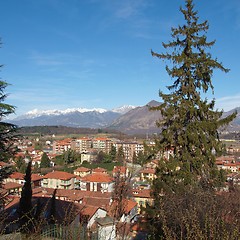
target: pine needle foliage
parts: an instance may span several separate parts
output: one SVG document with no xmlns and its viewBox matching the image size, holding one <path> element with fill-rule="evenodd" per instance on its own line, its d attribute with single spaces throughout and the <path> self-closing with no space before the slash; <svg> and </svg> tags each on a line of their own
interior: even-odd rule
<svg viewBox="0 0 240 240">
<path fill-rule="evenodd" d="M 31 225 L 32 213 L 33 208 L 32 205 L 32 188 L 31 173 L 32 163 L 33 162 L 29 161 L 24 179 L 25 181 L 22 190 L 21 195 L 18 212 L 19 214 L 21 225 L 21 232 L 27 233 L 31 232 L 32 225 Z"/>
<path fill-rule="evenodd" d="M 15 154 L 17 150 L 14 144 L 17 138 L 16 134 L 17 126 L 13 124 L 8 123 L 4 121 L 4 118 L 11 114 L 15 112 L 15 107 L 9 104 L 5 103 L 5 102 L 7 95 L 5 92 L 6 87 L 10 85 L 7 82 L 0 80 L 0 161 L 4 161 L 6 162 Z M 0 69 L 2 66 L 4 65 L 0 65 Z"/>
<path fill-rule="evenodd" d="M 214 45 L 215 41 L 208 41 L 206 35 L 209 26 L 207 21 L 199 23 L 198 12 L 194 10 L 193 0 L 185 0 L 185 8 L 179 8 L 185 19 L 185 24 L 171 29 L 172 40 L 167 43 L 162 44 L 164 49 L 166 49 L 166 53 L 161 53 L 151 52 L 153 56 L 171 63 L 171 66 L 167 65 L 166 70 L 173 81 L 172 85 L 167 86 L 169 93 L 164 93 L 160 91 L 159 95 L 163 100 L 163 104 L 150 109 L 160 111 L 164 119 L 157 122 L 157 126 L 162 128 L 161 136 L 157 140 L 157 145 L 162 152 L 173 148 L 174 154 L 170 157 L 169 161 L 162 161 L 157 172 L 159 177 L 155 186 L 158 192 L 162 189 L 172 191 L 176 191 L 183 186 L 192 186 L 201 184 L 203 186 L 213 186 L 219 183 L 219 179 L 218 172 L 215 166 L 215 162 L 216 154 L 222 153 L 223 147 L 218 137 L 218 129 L 223 126 L 228 124 L 236 115 L 236 113 L 222 119 L 222 111 L 214 110 L 215 100 L 210 101 L 206 98 L 201 97 L 211 90 L 214 95 L 214 88 L 212 83 L 213 71 L 220 70 L 226 73 L 230 70 L 226 68 L 216 59 L 212 58 L 211 54 L 207 50 Z"/>
<path fill-rule="evenodd" d="M 16 132 L 17 126 L 6 122 L 5 123 L 4 118 L 11 114 L 15 112 L 15 107 L 9 104 L 5 103 L 6 97 L 7 99 L 7 95 L 5 92 L 6 89 L 9 84 L 0 78 L 0 161 L 8 162 L 9 159 L 13 157 L 17 150 L 17 149 L 14 145 L 14 144 L 17 139 Z M 1 169 L 0 170 L 0 188 L 4 178 L 11 174 L 11 170 L 12 171 L 10 167 L 5 167 Z M 0 191 L 0 209 L 4 202 L 4 198 Z M 0 71 L 3 66 L 4 65 L 0 65 Z M 0 47 L 1 45 L 1 38 L 0 40 Z"/>
</svg>

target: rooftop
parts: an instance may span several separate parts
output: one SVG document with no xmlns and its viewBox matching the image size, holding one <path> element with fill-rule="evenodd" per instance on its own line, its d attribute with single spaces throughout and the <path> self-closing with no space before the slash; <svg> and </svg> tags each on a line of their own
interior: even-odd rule
<svg viewBox="0 0 240 240">
<path fill-rule="evenodd" d="M 80 167 L 76 169 L 73 171 L 80 172 L 87 172 L 91 171 L 91 169 L 84 167 Z"/>
<path fill-rule="evenodd" d="M 73 174 L 61 171 L 54 171 L 52 172 L 51 172 L 45 175 L 43 178 L 48 179 L 46 178 L 51 179 L 56 179 L 65 180 L 69 180 L 76 177 L 75 176 L 74 174 Z"/>
<path fill-rule="evenodd" d="M 104 173 L 93 173 L 91 174 L 90 174 L 82 178 L 82 181 L 88 182 L 92 182 L 107 183 L 113 182 L 113 180 L 108 174 Z"/>
</svg>

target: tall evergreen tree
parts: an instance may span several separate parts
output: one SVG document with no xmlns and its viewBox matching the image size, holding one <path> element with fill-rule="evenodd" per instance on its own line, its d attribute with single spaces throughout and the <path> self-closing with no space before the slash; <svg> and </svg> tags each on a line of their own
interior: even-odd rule
<svg viewBox="0 0 240 240">
<path fill-rule="evenodd" d="M 123 147 L 124 146 L 120 146 L 117 151 L 116 160 L 120 163 L 125 163 L 125 159 Z"/>
<path fill-rule="evenodd" d="M 111 148 L 109 153 L 111 161 L 114 161 L 116 159 L 117 151 L 115 146 L 113 145 L 111 145 Z"/>
<path fill-rule="evenodd" d="M 15 107 L 6 103 L 4 103 L 6 99 L 7 95 L 5 92 L 6 87 L 9 85 L 7 82 L 3 81 L 0 78 L 0 161 L 4 161 L 6 162 L 16 153 L 17 149 L 14 145 L 14 143 L 16 140 L 16 135 L 15 133 L 17 128 L 16 125 L 4 122 L 4 118 L 9 115 L 15 112 Z M 2 180 L 8 176 L 11 172 L 11 170 L 9 167 L 5 167 L 1 169 L 0 170 L 0 188 L 1 186 Z M 0 193 L 0 205 L 3 204 L 4 200 Z M 3 66 L 4 65 L 0 65 L 0 70 Z M 0 46 L 1 44 L 1 38 L 0 40 Z"/>
<path fill-rule="evenodd" d="M 41 167 L 42 168 L 46 168 L 50 167 L 50 160 L 46 153 L 44 152 L 41 158 L 40 168 Z"/>
<path fill-rule="evenodd" d="M 51 199 L 50 200 L 50 204 L 49 202 L 50 206 L 49 211 L 49 215 L 47 220 L 49 224 L 54 224 L 56 220 L 56 193 L 57 189 L 54 189 L 54 191 Z"/>
<path fill-rule="evenodd" d="M 4 192 L 1 191 L 2 187 L 2 183 L 4 179 L 8 177 L 12 172 L 12 168 L 9 166 L 4 166 L 6 167 L 2 167 L 0 170 L 0 210 L 1 210 L 5 203 L 5 199 L 6 200 Z"/>
<path fill-rule="evenodd" d="M 17 126 L 3 121 L 5 117 L 15 112 L 15 107 L 4 102 L 7 96 L 8 95 L 4 92 L 6 88 L 9 84 L 7 82 L 0 80 L 0 161 L 6 161 L 11 157 L 13 156 L 16 151 L 16 146 L 15 148 L 14 143 L 16 139 L 16 132 Z M 0 64 L 0 68 L 4 67 Z"/>
<path fill-rule="evenodd" d="M 210 101 L 202 96 L 210 90 L 214 90 L 212 83 L 213 70 L 218 69 L 228 73 L 229 70 L 223 67 L 223 65 L 213 58 L 207 50 L 214 45 L 215 41 L 207 41 L 206 33 L 209 27 L 208 22 L 206 21 L 199 23 L 198 12 L 194 10 L 194 5 L 192 0 L 185 0 L 185 9 L 180 8 L 186 23 L 182 26 L 176 28 L 172 28 L 172 40 L 167 43 L 162 43 L 167 53 L 157 53 L 152 51 L 152 56 L 171 62 L 172 66 L 166 66 L 166 70 L 170 77 L 174 80 L 173 84 L 167 87 L 170 93 L 163 93 L 161 90 L 159 94 L 164 103 L 151 109 L 160 111 L 163 117 L 163 121 L 158 121 L 157 125 L 162 128 L 161 137 L 157 140 L 157 144 L 162 152 L 172 148 L 175 151 L 168 161 L 162 160 L 158 170 L 158 177 L 155 186 L 157 192 L 161 189 L 166 189 L 172 191 L 176 191 L 180 185 L 185 186 L 202 185 L 206 186 L 213 185 L 218 172 L 215 167 L 215 158 L 222 150 L 222 145 L 218 137 L 218 129 L 222 126 L 227 124 L 235 117 L 235 113 L 226 118 L 222 118 L 222 111 L 214 110 L 215 100 Z"/>
<path fill-rule="evenodd" d="M 210 55 L 207 50 L 214 45 L 215 41 L 207 41 L 206 34 L 209 26 L 207 21 L 199 22 L 198 12 L 194 10 L 193 0 L 185 0 L 185 8 L 179 8 L 185 19 L 185 24 L 172 29 L 172 40 L 162 44 L 167 53 L 157 53 L 152 51 L 152 55 L 172 64 L 166 66 L 166 71 L 174 82 L 166 88 L 170 91 L 164 94 L 161 90 L 159 94 L 164 103 L 151 109 L 162 112 L 163 120 L 157 121 L 157 126 L 161 127 L 162 131 L 156 142 L 156 150 L 161 151 L 159 165 L 156 171 L 157 178 L 153 182 L 152 195 L 154 199 L 154 204 L 146 208 L 147 228 L 149 235 L 149 239 L 219 239 L 212 236 L 220 236 L 228 231 L 223 220 L 224 210 L 215 208 L 218 206 L 217 197 L 213 190 L 223 179 L 215 164 L 216 155 L 221 154 L 223 147 L 218 137 L 218 129 L 227 124 L 235 117 L 236 113 L 226 118 L 222 118 L 222 112 L 213 109 L 216 101 L 203 98 L 209 91 L 213 91 L 212 79 L 214 70 L 230 71 Z M 212 228 L 218 225 L 222 223 L 222 228 L 217 228 L 215 235 L 209 236 L 213 233 Z M 164 154 L 169 150 L 173 150 L 173 154 L 168 155 Z M 203 207 L 208 206 L 208 211 Z M 212 226 L 208 223 L 215 222 Z"/>
<path fill-rule="evenodd" d="M 33 162 L 29 161 L 24 179 L 25 181 L 22 190 L 21 195 L 18 212 L 19 212 L 19 216 L 21 227 L 21 231 L 26 233 L 31 231 L 32 213 L 32 192 L 31 173 L 32 163 Z"/>
</svg>

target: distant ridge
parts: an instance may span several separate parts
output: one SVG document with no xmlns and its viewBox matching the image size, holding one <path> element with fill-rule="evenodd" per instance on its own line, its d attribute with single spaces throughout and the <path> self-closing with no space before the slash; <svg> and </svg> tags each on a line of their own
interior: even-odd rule
<svg viewBox="0 0 240 240">
<path fill-rule="evenodd" d="M 156 121 L 162 117 L 159 111 L 151 111 L 150 112 L 149 107 L 153 107 L 158 106 L 162 103 L 153 100 L 149 102 L 149 103 L 142 107 L 138 107 L 129 111 L 115 120 L 113 122 L 109 127 L 110 129 L 114 129 L 123 132 L 127 134 L 145 134 L 147 133 L 151 134 L 160 132 L 160 129 L 156 127 Z"/>
<path fill-rule="evenodd" d="M 26 117 L 33 118 L 45 115 L 49 116 L 52 115 L 62 115 L 77 112 L 81 113 L 90 112 L 97 112 L 102 113 L 107 112 L 107 110 L 100 108 L 89 109 L 85 108 L 68 108 L 70 109 L 62 110 L 41 110 L 35 109 L 26 113 L 26 114 L 21 116 L 21 118 Z"/>
<path fill-rule="evenodd" d="M 240 132 L 240 107 L 236 107 L 238 108 L 235 108 L 229 111 L 223 113 L 223 117 L 225 117 L 232 114 L 233 112 L 237 112 L 237 115 L 235 119 L 231 122 L 230 123 L 227 127 L 223 128 L 227 131 L 231 131 L 232 132 L 237 131 L 235 132 Z"/>
<path fill-rule="evenodd" d="M 150 134 L 159 133 L 160 129 L 156 125 L 156 121 L 163 119 L 159 111 L 150 111 L 149 106 L 158 106 L 162 103 L 152 100 L 144 106 L 135 107 L 135 106 L 128 105 L 109 111 L 101 108 L 97 109 L 69 109 L 62 111 L 55 110 L 53 111 L 32 111 L 15 119 L 8 121 L 21 127 L 26 126 L 63 126 L 77 128 L 89 128 L 96 129 L 103 128 L 120 132 L 131 135 L 136 134 Z M 223 117 L 229 115 L 234 111 L 238 111 L 237 117 L 225 128 L 220 131 L 240 131 L 240 107 L 223 113 Z"/>
<path fill-rule="evenodd" d="M 8 121 L 20 127 L 29 126 L 63 126 L 81 128 L 103 128 L 107 126 L 113 122 L 117 118 L 123 114 L 136 107 L 129 105 L 125 105 L 125 106 L 111 110 L 110 111 L 102 108 L 95 108 L 91 109 L 83 108 L 75 108 L 63 110 L 39 110 L 35 109 L 26 113 L 26 114 L 19 116 L 16 118 Z"/>
</svg>

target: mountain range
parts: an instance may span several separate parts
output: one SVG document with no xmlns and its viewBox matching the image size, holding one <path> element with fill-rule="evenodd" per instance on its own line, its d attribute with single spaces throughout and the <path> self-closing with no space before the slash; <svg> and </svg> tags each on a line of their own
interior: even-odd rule
<svg viewBox="0 0 240 240">
<path fill-rule="evenodd" d="M 84 108 L 80 108 L 61 110 L 52 110 L 42 111 L 34 110 L 29 112 L 14 119 L 8 121 L 21 127 L 26 126 L 62 126 L 82 128 L 107 128 L 112 129 L 128 134 L 151 134 L 155 133 L 160 132 L 160 129 L 156 127 L 156 120 L 162 119 L 162 117 L 159 111 L 150 111 L 148 106 L 157 106 L 161 104 L 161 103 L 153 100 L 144 106 L 139 106 L 137 107 L 129 105 L 118 108 L 111 110 L 107 110 L 100 108 L 88 109 Z M 232 113 L 233 111 L 237 111 L 238 113 L 237 117 L 230 123 L 226 130 L 231 131 L 240 131 L 240 107 L 223 113 L 223 117 L 228 115 Z"/>
</svg>

